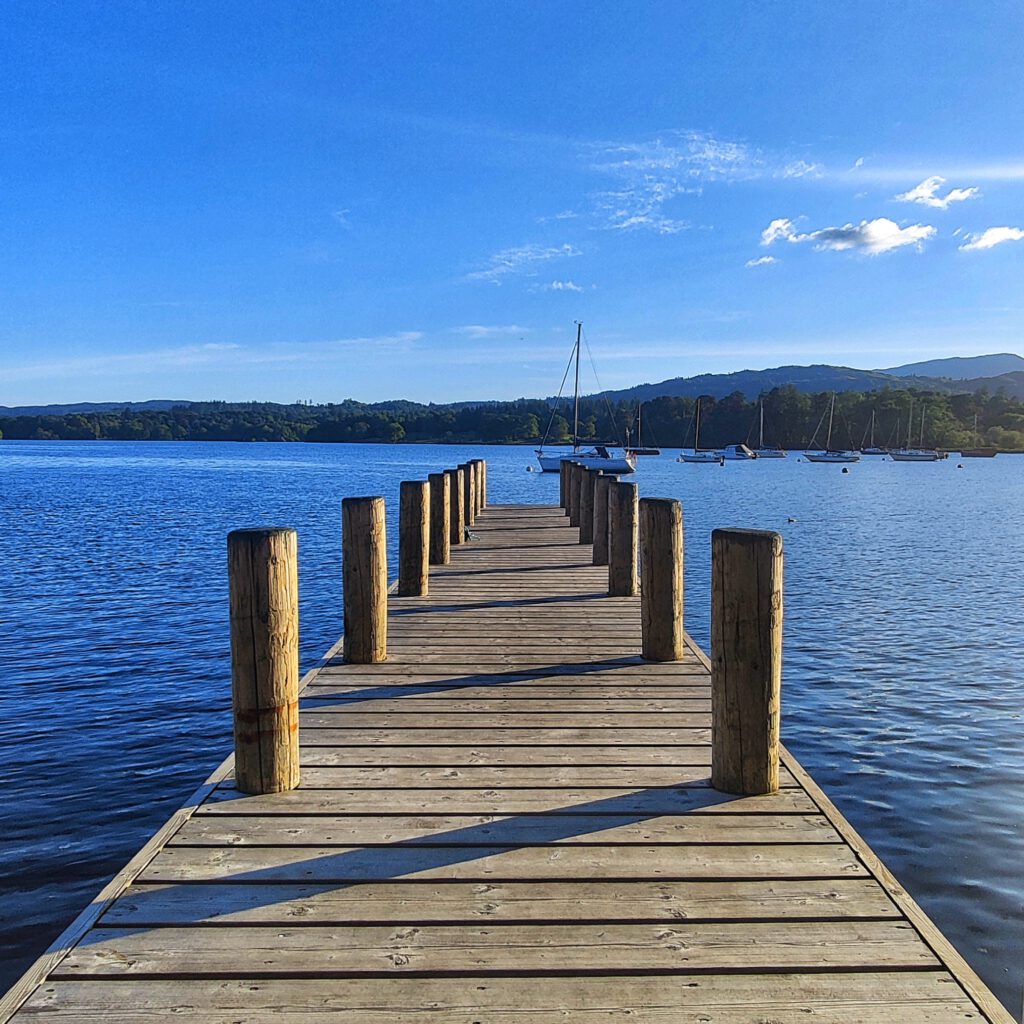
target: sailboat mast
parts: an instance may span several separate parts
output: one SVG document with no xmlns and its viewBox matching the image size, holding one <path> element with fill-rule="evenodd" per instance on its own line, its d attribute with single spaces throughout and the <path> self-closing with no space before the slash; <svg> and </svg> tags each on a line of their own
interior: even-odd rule
<svg viewBox="0 0 1024 1024">
<path fill-rule="evenodd" d="M 835 400 L 835 393 L 833 393 L 829 411 L 829 420 L 826 445 L 826 451 L 831 451 L 831 440 L 833 423 Z"/>
<path fill-rule="evenodd" d="M 906 448 L 910 450 L 912 443 L 912 420 L 913 400 L 911 397 L 910 402 L 910 407 L 908 411 L 908 434 Z"/>
<path fill-rule="evenodd" d="M 759 409 L 759 417 L 760 421 L 759 428 L 759 442 L 758 446 L 760 450 L 764 448 L 763 429 L 763 401 L 761 401 Z"/>
<path fill-rule="evenodd" d="M 580 355 L 582 322 L 577 320 L 577 333 L 575 349 L 575 371 L 574 396 L 573 451 L 577 451 L 579 447 L 579 387 Z"/>
</svg>

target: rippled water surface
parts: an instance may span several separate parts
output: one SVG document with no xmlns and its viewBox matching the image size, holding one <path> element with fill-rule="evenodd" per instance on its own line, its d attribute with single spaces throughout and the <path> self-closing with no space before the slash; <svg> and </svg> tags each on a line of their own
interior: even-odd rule
<svg viewBox="0 0 1024 1024">
<path fill-rule="evenodd" d="M 557 476 L 527 472 L 529 449 L 413 446 L 8 442 L 0 443 L 0 779 L 0 989 L 9 984 L 230 750 L 229 687 L 225 534 L 240 526 L 287 525 L 299 530 L 303 667 L 310 667 L 341 632 L 340 499 L 351 494 L 384 494 L 394 524 L 399 483 L 478 457 L 488 458 L 490 501 L 557 502 Z M 911 465 L 866 459 L 843 475 L 839 467 L 786 460 L 719 466 L 680 465 L 665 457 L 642 459 L 636 479 L 643 495 L 680 497 L 685 506 L 687 622 L 696 639 L 708 644 L 710 530 L 720 525 L 771 528 L 784 534 L 786 550 L 785 740 L 852 822 L 1012 1011 L 1021 1008 L 1024 835 L 1024 664 L 1024 456 Z"/>
</svg>

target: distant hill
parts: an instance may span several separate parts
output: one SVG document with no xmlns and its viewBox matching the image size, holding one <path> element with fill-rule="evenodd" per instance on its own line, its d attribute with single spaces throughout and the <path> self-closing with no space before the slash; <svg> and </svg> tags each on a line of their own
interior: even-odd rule
<svg viewBox="0 0 1024 1024">
<path fill-rule="evenodd" d="M 973 380 L 1024 371 L 1024 358 L 1011 352 L 970 357 L 955 357 L 918 362 L 880 370 L 878 372 L 899 377 L 938 377 L 956 380 Z"/>
<path fill-rule="evenodd" d="M 808 366 L 785 366 L 758 371 L 746 370 L 724 374 L 703 374 L 687 378 L 675 378 L 657 383 L 648 383 L 621 390 L 602 392 L 601 396 L 613 401 L 647 402 L 655 398 L 666 396 L 695 398 L 704 395 L 722 398 L 739 391 L 749 400 L 774 388 L 792 385 L 802 392 L 817 393 L 828 391 L 874 391 L 888 386 L 905 387 L 907 382 L 882 372 L 819 364 Z"/>
<path fill-rule="evenodd" d="M 706 374 L 637 385 L 626 389 L 602 392 L 597 396 L 613 401 L 646 402 L 659 397 L 697 397 L 704 395 L 720 399 L 736 392 L 751 400 L 778 387 L 791 386 L 804 393 L 841 392 L 867 392 L 890 388 L 899 389 L 912 388 L 943 393 L 975 392 L 985 388 L 993 395 L 1003 390 L 1008 396 L 1024 399 L 1024 359 L 1010 354 L 1000 356 L 975 357 L 953 360 L 938 360 L 904 366 L 900 374 L 891 371 L 867 370 L 821 364 L 806 366 L 789 365 L 762 370 L 746 370 L 723 374 Z M 969 366 L 984 366 L 987 360 L 993 360 L 995 365 L 1001 365 L 997 360 L 1012 360 L 1019 364 L 1014 371 L 969 378 L 929 375 L 922 372 L 922 368 L 934 365 L 955 363 Z"/>
<path fill-rule="evenodd" d="M 12 407 L 0 406 L 0 416 L 60 416 L 72 414 L 86 414 L 119 411 L 126 408 L 135 411 L 164 411 L 172 408 L 197 404 L 186 400 L 152 400 L 140 402 L 113 402 L 83 403 Z"/>
</svg>

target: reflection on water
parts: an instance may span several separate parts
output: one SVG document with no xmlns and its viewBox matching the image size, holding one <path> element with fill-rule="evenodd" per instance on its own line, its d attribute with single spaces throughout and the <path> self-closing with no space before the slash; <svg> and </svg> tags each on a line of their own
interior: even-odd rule
<svg viewBox="0 0 1024 1024">
<path fill-rule="evenodd" d="M 558 477 L 529 472 L 530 449 L 426 446 L 6 442 L 0 445 L 0 679 L 0 742 L 5 800 L 0 810 L 0 987 L 8 985 L 230 749 L 225 534 L 239 526 L 290 525 L 299 531 L 303 663 L 308 668 L 333 642 L 341 629 L 340 502 L 345 495 L 383 493 L 394 524 L 399 483 L 478 457 L 488 458 L 491 501 L 556 502 Z M 1024 625 L 1024 457 L 913 465 L 866 459 L 850 470 L 789 460 L 702 466 L 675 464 L 673 454 L 639 460 L 641 495 L 680 497 L 685 506 L 687 624 L 700 643 L 708 640 L 710 530 L 723 525 L 781 531 L 786 543 L 784 739 L 1003 1001 L 1020 1009 L 1024 831 L 1021 637 Z M 392 573 L 397 537 L 390 531 Z"/>
</svg>

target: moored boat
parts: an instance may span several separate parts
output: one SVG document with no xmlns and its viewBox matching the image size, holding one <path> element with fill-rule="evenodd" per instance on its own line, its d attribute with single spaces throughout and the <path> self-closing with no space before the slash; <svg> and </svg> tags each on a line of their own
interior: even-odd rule
<svg viewBox="0 0 1024 1024">
<path fill-rule="evenodd" d="M 912 411 L 912 398 L 911 407 L 908 417 L 908 429 L 906 445 L 900 448 L 890 450 L 889 457 L 895 462 L 934 462 L 947 457 L 935 449 L 928 449 L 923 446 L 924 433 L 925 411 L 923 405 L 921 412 L 921 422 L 919 447 L 911 447 L 911 435 L 913 422 Z"/>
<path fill-rule="evenodd" d="M 768 459 L 783 459 L 787 457 L 786 451 L 780 447 L 765 445 L 764 438 L 764 419 L 763 400 L 759 404 L 759 438 L 757 447 L 753 451 L 754 456 L 759 459 L 763 458 Z"/>
<path fill-rule="evenodd" d="M 627 451 L 621 456 L 614 454 L 607 445 L 595 444 L 586 448 L 581 447 L 579 435 L 579 374 L 582 333 L 582 321 L 577 321 L 576 341 L 569 362 L 575 361 L 573 437 L 571 452 L 546 452 L 544 447 L 547 440 L 547 433 L 535 453 L 542 472 L 559 472 L 562 461 L 568 460 L 577 461 L 589 469 L 599 469 L 611 474 L 628 474 L 635 471 L 636 457 Z M 547 431 L 549 432 L 554 419 L 554 408 Z"/>
<path fill-rule="evenodd" d="M 826 442 L 824 449 L 814 449 L 814 441 L 824 419 L 824 414 L 819 422 L 812 440 L 811 448 L 803 453 L 808 462 L 821 463 L 854 463 L 860 461 L 860 454 L 852 450 L 832 449 L 831 444 L 834 417 L 835 393 L 833 391 L 828 411 L 828 424 Z"/>
<path fill-rule="evenodd" d="M 724 456 L 720 451 L 709 449 L 700 449 L 699 441 L 701 399 L 698 397 L 695 409 L 694 420 L 694 448 L 690 451 L 683 450 L 675 461 L 680 463 L 701 464 L 724 464 Z"/>
<path fill-rule="evenodd" d="M 734 460 L 738 461 L 753 460 L 756 456 L 755 452 L 744 444 L 734 444 L 725 446 L 719 453 L 725 460 Z"/>
</svg>

